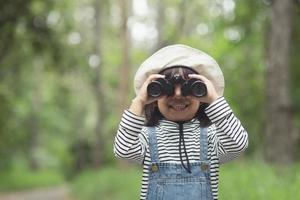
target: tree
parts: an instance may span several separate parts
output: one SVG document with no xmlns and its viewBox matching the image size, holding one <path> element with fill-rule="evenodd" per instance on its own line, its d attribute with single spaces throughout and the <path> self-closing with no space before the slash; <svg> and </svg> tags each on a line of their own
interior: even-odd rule
<svg viewBox="0 0 300 200">
<path fill-rule="evenodd" d="M 36 58 L 33 63 L 34 71 L 34 89 L 32 97 L 31 104 L 32 109 L 31 114 L 29 118 L 29 125 L 30 123 L 29 132 L 30 133 L 29 140 L 29 155 L 28 153 L 29 165 L 30 169 L 34 170 L 38 170 L 40 167 L 40 165 L 36 157 L 39 146 L 39 140 L 41 132 L 40 124 L 41 118 L 40 120 L 41 115 L 40 114 L 42 110 L 42 94 L 43 66 L 43 62 L 39 59 L 41 58 Z"/>
<path fill-rule="evenodd" d="M 95 72 L 93 80 L 93 86 L 96 98 L 96 124 L 95 133 L 96 137 L 94 149 L 94 154 L 93 158 L 94 166 L 97 167 L 101 166 L 103 164 L 104 146 L 103 134 L 104 124 L 104 109 L 105 103 L 104 105 L 103 85 L 102 66 L 101 62 L 102 56 L 101 46 L 102 30 L 101 31 L 102 25 L 102 18 L 101 13 L 103 5 L 100 0 L 94 0 L 95 16 L 95 24 L 93 32 L 94 34 L 94 40 L 93 53 L 98 60 L 95 64 Z"/>
<path fill-rule="evenodd" d="M 120 68 L 120 72 L 121 76 L 118 77 L 120 77 L 119 88 L 119 94 L 121 98 L 119 98 L 119 113 L 122 113 L 125 108 L 127 107 L 128 101 L 129 82 L 131 81 L 129 80 L 130 74 L 130 39 L 129 32 L 127 24 L 128 22 L 130 1 L 126 0 L 120 0 L 121 18 L 121 23 L 120 30 L 122 51 L 121 55 L 122 55 L 122 61 Z"/>
<path fill-rule="evenodd" d="M 267 116 L 266 131 L 266 135 L 265 157 L 267 161 L 274 163 L 284 164 L 293 162 L 296 159 L 297 135 L 293 126 L 293 118 L 291 106 L 291 99 L 289 91 L 290 85 L 290 78 L 289 69 L 292 22 L 292 12 L 293 14 L 292 0 L 287 0 L 283 1 L 279 0 L 272 1 L 271 12 L 270 31 L 268 35 L 268 47 L 267 52 L 268 56 L 267 60 L 266 81 L 266 112 Z"/>
<path fill-rule="evenodd" d="M 164 34 L 165 16 L 165 0 L 158 0 L 157 3 L 156 25 L 157 33 L 157 42 L 155 47 L 154 52 L 163 47 L 165 42 Z"/>
</svg>

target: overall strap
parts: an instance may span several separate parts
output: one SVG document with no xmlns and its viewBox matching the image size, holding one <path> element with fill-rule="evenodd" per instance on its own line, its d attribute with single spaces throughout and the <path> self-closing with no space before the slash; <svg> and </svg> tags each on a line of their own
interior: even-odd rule
<svg viewBox="0 0 300 200">
<path fill-rule="evenodd" d="M 205 128 L 201 127 L 200 130 L 200 160 L 207 160 L 207 151 L 208 147 L 207 134 L 207 128 Z"/>
<path fill-rule="evenodd" d="M 153 163 L 158 163 L 159 160 L 158 155 L 157 141 L 156 132 L 156 128 L 154 127 L 148 127 L 149 146 L 151 161 Z"/>
</svg>

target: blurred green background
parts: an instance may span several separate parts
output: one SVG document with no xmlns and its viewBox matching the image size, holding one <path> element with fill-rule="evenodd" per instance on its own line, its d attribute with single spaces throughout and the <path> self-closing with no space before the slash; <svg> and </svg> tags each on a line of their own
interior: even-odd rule
<svg viewBox="0 0 300 200">
<path fill-rule="evenodd" d="M 134 95 L 132 80 L 135 72 L 141 63 L 156 50 L 168 44 L 180 43 L 189 45 L 207 52 L 217 60 L 224 74 L 226 86 L 224 95 L 248 132 L 250 141 L 249 147 L 243 156 L 234 162 L 221 166 L 220 175 L 219 196 L 221 200 L 256 199 L 300 199 L 299 141 L 300 131 L 300 78 L 300 2 L 296 0 L 171 0 L 51 0 L 46 1 L 34 0 L 1 0 L 0 5 L 0 199 L 25 197 L 31 200 L 30 191 L 40 191 L 38 199 L 108 200 L 139 199 L 141 172 L 140 166 L 123 161 L 118 161 L 113 155 L 113 143 L 123 109 L 127 108 Z M 50 191 L 63 194 L 53 198 L 47 196 L 50 192 L 44 188 L 57 188 Z"/>
</svg>

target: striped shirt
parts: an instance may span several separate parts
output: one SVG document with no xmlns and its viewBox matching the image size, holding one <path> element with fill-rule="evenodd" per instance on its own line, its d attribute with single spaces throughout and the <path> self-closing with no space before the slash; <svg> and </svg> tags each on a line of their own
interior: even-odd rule
<svg viewBox="0 0 300 200">
<path fill-rule="evenodd" d="M 212 191 L 214 200 L 218 199 L 218 189 L 219 165 L 235 158 L 248 147 L 248 135 L 246 131 L 242 126 L 239 120 L 236 118 L 224 97 L 221 97 L 206 108 L 205 112 L 213 124 L 208 127 L 208 159 L 210 163 L 210 178 Z M 142 184 L 140 198 L 142 200 L 146 199 L 148 183 L 149 169 L 151 162 L 149 147 L 147 127 L 145 127 L 145 118 L 134 114 L 127 110 L 125 110 L 121 120 L 117 134 L 115 138 L 114 151 L 116 157 L 135 161 L 143 165 L 143 171 Z M 181 163 L 179 152 L 179 125 L 175 122 L 169 121 L 163 118 L 156 127 L 157 134 L 158 154 L 160 162 L 170 162 Z M 200 123 L 197 119 L 193 119 L 183 124 L 183 128 L 186 150 L 190 163 L 198 161 L 200 157 L 199 153 L 201 148 L 199 143 Z M 184 152 L 183 151 L 181 156 L 186 165 Z"/>
</svg>

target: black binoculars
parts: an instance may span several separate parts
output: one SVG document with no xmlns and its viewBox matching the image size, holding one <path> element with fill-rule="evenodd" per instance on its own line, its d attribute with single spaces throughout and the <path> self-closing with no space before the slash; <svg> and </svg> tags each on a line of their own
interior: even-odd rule
<svg viewBox="0 0 300 200">
<path fill-rule="evenodd" d="M 147 86 L 147 90 L 148 96 L 154 97 L 158 97 L 163 95 L 172 96 L 174 95 L 174 91 L 176 83 L 181 85 L 181 94 L 182 96 L 186 96 L 191 95 L 197 97 L 202 97 L 206 95 L 207 91 L 206 85 L 200 80 L 194 78 L 186 80 L 182 78 L 179 74 L 175 74 L 173 77 L 169 78 L 159 78 L 153 81 Z"/>
</svg>

